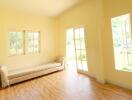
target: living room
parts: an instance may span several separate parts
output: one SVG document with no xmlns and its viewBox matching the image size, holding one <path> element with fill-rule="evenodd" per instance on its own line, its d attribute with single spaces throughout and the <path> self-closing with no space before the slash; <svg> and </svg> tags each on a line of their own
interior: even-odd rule
<svg viewBox="0 0 132 100">
<path fill-rule="evenodd" d="M 88 100 L 86 99 L 95 100 L 132 100 L 132 38 L 131 27 L 132 19 L 131 21 L 132 7 L 132 0 L 126 0 L 125 1 L 119 0 L 48 0 L 40 0 L 36 1 L 32 0 L 29 1 L 25 0 L 11 0 L 13 1 L 5 0 L 1 0 L 0 3 L 0 66 L 1 79 L 0 100 L 70 100 Z"/>
</svg>

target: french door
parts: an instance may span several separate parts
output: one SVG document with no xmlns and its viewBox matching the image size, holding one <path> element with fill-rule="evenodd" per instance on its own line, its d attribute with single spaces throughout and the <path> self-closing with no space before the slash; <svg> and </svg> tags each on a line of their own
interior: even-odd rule
<svg viewBox="0 0 132 100">
<path fill-rule="evenodd" d="M 88 71 L 87 57 L 86 46 L 86 36 L 85 31 L 83 27 L 79 27 L 81 28 L 75 28 L 74 31 L 74 40 L 75 50 L 76 62 L 77 70 L 80 71 Z"/>
</svg>

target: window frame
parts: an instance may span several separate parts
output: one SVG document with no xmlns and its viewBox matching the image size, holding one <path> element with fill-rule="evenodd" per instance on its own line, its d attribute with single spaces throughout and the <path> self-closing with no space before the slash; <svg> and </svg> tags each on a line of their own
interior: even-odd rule
<svg viewBox="0 0 132 100">
<path fill-rule="evenodd" d="M 86 30 L 84 26 L 80 26 L 73 28 L 74 35 L 73 33 L 74 37 L 73 35 L 74 39 L 75 51 L 76 60 L 77 70 L 80 72 L 88 72 L 88 68 L 89 70 L 88 65 L 88 59 L 87 55 L 88 57 L 87 52 L 87 44 L 86 40 L 87 40 Z M 78 58 L 77 55 L 78 57 L 77 51 L 81 52 L 80 53 L 79 55 L 83 54 L 82 53 L 82 51 L 84 51 L 85 50 L 86 54 L 86 60 L 81 60 L 81 67 L 83 68 L 79 69 L 78 64 Z M 85 43 L 85 49 L 82 49 L 81 46 L 82 48 L 81 43 L 82 42 L 79 42 L 80 46 L 79 50 L 76 46 L 76 40 L 83 41 L 79 39 L 83 39 Z M 80 37 L 80 29 L 83 28 L 84 30 L 84 37 L 82 37 L 84 38 Z M 84 70 L 82 62 L 85 61 L 86 61 L 87 65 L 87 70 Z M 79 31 L 79 38 L 76 38 L 75 34 L 76 34 L 75 30 L 78 29 Z"/>
<path fill-rule="evenodd" d="M 25 49 L 24 40 L 24 31 L 22 31 L 16 30 L 18 31 L 9 31 L 8 34 L 8 49 L 9 47 L 8 52 L 8 56 L 10 57 L 15 56 L 24 55 L 25 54 L 25 50 L 24 47 Z M 16 53 L 15 54 L 11 54 L 10 47 L 10 42 L 11 44 L 10 38 L 10 34 L 13 32 L 17 33 L 16 34 L 17 42 L 14 44 L 16 44 L 16 48 L 14 49 L 16 49 Z M 18 46 L 17 48 L 18 44 L 17 46 L 18 40 L 18 35 L 17 35 L 20 31 L 22 33 L 22 53 L 18 53 L 17 51 L 18 49 L 17 50 Z"/>
<path fill-rule="evenodd" d="M 25 31 L 25 53 L 28 54 L 40 53 L 41 49 L 41 35 L 40 31 Z M 32 38 L 33 42 L 33 51 L 32 52 L 28 52 L 28 33 L 33 33 L 33 40 Z M 38 33 L 38 51 L 36 51 L 34 50 L 35 46 L 34 48 L 34 40 L 35 42 L 34 34 L 37 33 Z"/>
<path fill-rule="evenodd" d="M 119 68 L 117 68 L 117 66 L 116 66 L 116 60 L 115 57 L 116 55 L 115 55 L 115 47 L 114 47 L 114 33 L 113 33 L 113 22 L 112 21 L 115 18 L 121 17 L 126 15 L 128 15 L 129 19 L 128 19 L 129 20 L 129 23 L 128 23 L 129 24 L 129 27 L 130 29 L 129 30 L 130 31 L 130 34 L 131 36 L 130 37 L 131 38 L 131 47 L 130 50 L 132 52 L 132 22 L 131 22 L 131 14 L 130 13 L 124 14 L 118 16 L 115 16 L 111 18 L 112 41 L 113 43 L 112 44 L 113 45 L 114 66 L 116 71 L 117 70 L 118 71 L 132 72 L 132 69 L 125 66 L 123 65 L 121 66 L 120 70 Z M 122 67 L 124 67 L 125 69 L 123 69 Z M 132 67 L 132 65 L 129 66 Z M 128 61 L 128 58 L 127 61 Z M 119 34 L 121 34 L 119 33 Z M 128 43 L 127 43 L 128 44 Z M 132 55 L 132 54 L 131 54 Z M 132 58 L 131 58 L 132 59 Z M 132 63 L 132 62 L 131 62 Z M 121 69 L 122 68 L 122 69 Z"/>
</svg>

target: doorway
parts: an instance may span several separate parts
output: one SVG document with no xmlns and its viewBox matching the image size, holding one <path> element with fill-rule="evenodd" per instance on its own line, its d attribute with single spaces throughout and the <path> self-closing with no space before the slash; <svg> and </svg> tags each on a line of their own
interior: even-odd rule
<svg viewBox="0 0 132 100">
<path fill-rule="evenodd" d="M 74 30 L 72 27 L 70 30 L 69 28 L 66 32 L 66 37 L 67 35 L 66 39 L 67 37 L 66 46 L 66 64 L 68 69 L 76 70 L 76 62 L 75 51 L 74 38 Z"/>
<path fill-rule="evenodd" d="M 86 43 L 86 35 L 85 31 L 83 27 L 78 27 L 80 28 L 72 28 L 67 30 L 66 33 L 67 37 L 66 48 L 66 60 L 67 68 L 69 68 L 73 70 L 73 69 L 78 71 L 79 72 L 87 72 L 88 70 L 87 56 Z"/>
</svg>

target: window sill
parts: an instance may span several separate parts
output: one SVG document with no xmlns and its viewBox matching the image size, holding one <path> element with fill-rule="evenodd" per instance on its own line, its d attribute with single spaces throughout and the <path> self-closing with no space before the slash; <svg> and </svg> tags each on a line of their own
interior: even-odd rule
<svg viewBox="0 0 132 100">
<path fill-rule="evenodd" d="M 38 51 L 29 52 L 27 51 L 26 50 L 25 55 L 30 54 L 40 54 L 40 50 Z"/>
<path fill-rule="evenodd" d="M 131 73 L 132 71 L 132 70 L 128 70 L 116 69 L 116 71 L 125 72 Z"/>
<path fill-rule="evenodd" d="M 25 55 L 23 52 L 22 54 L 18 54 L 10 55 L 7 57 L 12 57 L 21 56 Z"/>
</svg>

